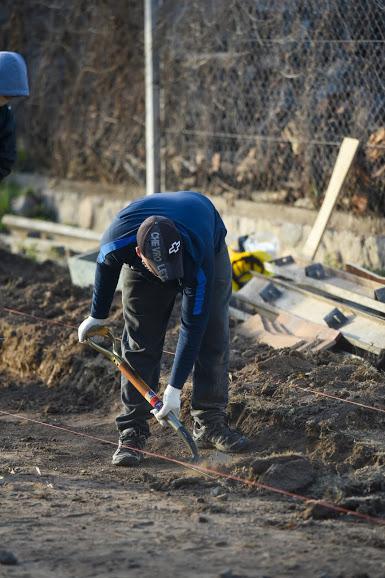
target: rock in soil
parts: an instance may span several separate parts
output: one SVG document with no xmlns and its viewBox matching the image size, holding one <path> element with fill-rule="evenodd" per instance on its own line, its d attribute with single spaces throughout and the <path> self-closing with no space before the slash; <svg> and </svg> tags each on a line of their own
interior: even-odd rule
<svg viewBox="0 0 385 578">
<path fill-rule="evenodd" d="M 9 565 L 9 566 L 13 565 L 17 565 L 19 563 L 17 558 L 13 552 L 5 550 L 0 550 L 0 564 L 5 565 Z"/>
</svg>

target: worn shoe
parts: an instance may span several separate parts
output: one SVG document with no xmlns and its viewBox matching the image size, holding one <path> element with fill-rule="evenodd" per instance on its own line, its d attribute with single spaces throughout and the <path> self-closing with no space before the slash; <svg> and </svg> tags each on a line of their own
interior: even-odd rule
<svg viewBox="0 0 385 578">
<path fill-rule="evenodd" d="M 229 428 L 224 414 L 220 413 L 210 417 L 207 421 L 201 418 L 194 416 L 193 438 L 199 448 L 203 449 L 210 448 L 214 448 L 223 452 L 232 452 L 236 453 L 244 451 L 248 449 L 250 445 L 250 440 L 238 432 Z"/>
<path fill-rule="evenodd" d="M 141 450 L 145 447 L 147 436 L 138 430 L 132 428 L 124 430 L 120 433 L 119 445 L 112 458 L 112 464 L 118 466 L 123 466 L 128 467 L 137 466 L 141 464 L 144 458 L 144 454 L 139 451 L 135 451 L 134 447 Z"/>
</svg>

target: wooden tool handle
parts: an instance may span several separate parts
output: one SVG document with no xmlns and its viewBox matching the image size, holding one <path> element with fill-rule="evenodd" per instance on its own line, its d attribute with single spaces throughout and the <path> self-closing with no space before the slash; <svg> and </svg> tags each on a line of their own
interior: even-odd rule
<svg viewBox="0 0 385 578">
<path fill-rule="evenodd" d="M 153 390 L 145 383 L 143 379 L 132 370 L 124 360 L 117 367 L 121 372 L 132 384 L 139 392 L 150 404 L 153 407 L 159 410 L 164 406 L 161 400 Z"/>
</svg>

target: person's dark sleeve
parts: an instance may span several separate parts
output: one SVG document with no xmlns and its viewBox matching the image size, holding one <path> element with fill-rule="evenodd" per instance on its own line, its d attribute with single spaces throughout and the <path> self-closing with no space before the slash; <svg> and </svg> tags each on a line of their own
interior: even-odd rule
<svg viewBox="0 0 385 578">
<path fill-rule="evenodd" d="M 95 277 L 91 309 L 91 316 L 97 319 L 104 319 L 108 317 L 109 312 L 117 285 L 122 265 L 115 262 L 106 262 L 102 263 L 97 263 Z"/>
<path fill-rule="evenodd" d="M 0 181 L 10 173 L 17 157 L 16 144 L 16 132 L 14 115 L 11 109 L 7 105 L 1 115 L 2 121 L 0 128 Z"/>
<path fill-rule="evenodd" d="M 214 254 L 207 258 L 202 266 L 198 271 L 192 284 L 184 289 L 183 293 L 181 317 L 181 324 L 175 357 L 170 378 L 170 385 L 178 389 L 182 388 L 190 373 L 197 358 L 199 351 L 203 335 L 207 326 L 210 304 L 210 297 L 212 290 L 213 276 Z"/>
<path fill-rule="evenodd" d="M 108 317 L 109 312 L 117 285 L 119 280 L 119 276 L 127 254 L 127 247 L 120 248 L 105 255 L 100 252 L 98 257 L 96 269 L 93 293 L 91 309 L 91 316 L 97 319 L 104 319 Z"/>
</svg>

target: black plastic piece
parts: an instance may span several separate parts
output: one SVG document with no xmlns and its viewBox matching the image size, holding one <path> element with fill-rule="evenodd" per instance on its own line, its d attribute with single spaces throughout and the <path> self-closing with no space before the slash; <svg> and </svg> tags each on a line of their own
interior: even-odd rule
<svg viewBox="0 0 385 578">
<path fill-rule="evenodd" d="M 344 325 L 348 322 L 348 318 L 337 308 L 334 308 L 331 312 L 324 317 L 324 320 L 329 327 L 334 329 L 338 329 Z"/>
<path fill-rule="evenodd" d="M 275 259 L 274 259 L 270 262 L 278 266 L 283 266 L 287 265 L 292 264 L 295 262 L 294 258 L 290 255 L 279 258 Z"/>
<path fill-rule="evenodd" d="M 374 291 L 375 297 L 376 300 L 384 303 L 385 301 L 385 286 L 380 288 L 379 288 Z"/>
<path fill-rule="evenodd" d="M 245 250 L 244 244 L 247 239 L 248 239 L 249 235 L 238 236 L 238 249 L 240 252 L 244 252 Z"/>
<path fill-rule="evenodd" d="M 262 298 L 264 301 L 269 302 L 275 301 L 277 299 L 282 295 L 282 292 L 271 282 L 270 281 L 259 293 L 259 294 Z"/>
<path fill-rule="evenodd" d="M 321 263 L 314 263 L 305 267 L 305 275 L 308 277 L 316 279 L 325 279 L 326 277 L 325 269 Z"/>
</svg>

